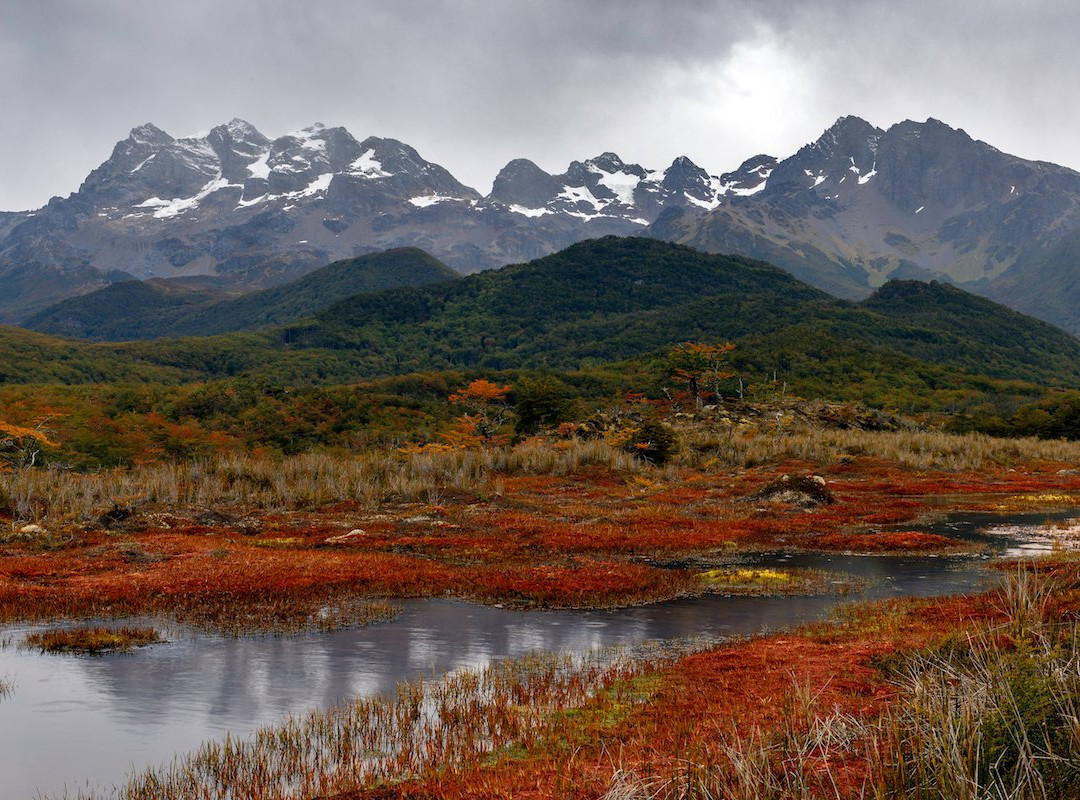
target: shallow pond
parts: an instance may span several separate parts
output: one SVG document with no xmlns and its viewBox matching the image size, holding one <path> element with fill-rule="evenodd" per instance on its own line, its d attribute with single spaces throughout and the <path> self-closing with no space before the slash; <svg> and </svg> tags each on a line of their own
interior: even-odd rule
<svg viewBox="0 0 1080 800">
<path fill-rule="evenodd" d="M 987 542 L 992 549 L 982 556 L 912 557 L 777 554 L 754 558 L 754 564 L 808 567 L 853 575 L 866 581 L 866 590 L 846 597 L 702 597 L 616 611 L 515 611 L 441 599 L 397 601 L 404 611 L 395 621 L 364 629 L 284 638 L 222 638 L 174 631 L 175 640 L 130 654 L 95 657 L 45 656 L 16 647 L 29 628 L 6 628 L 1 635 L 9 644 L 0 649 L 0 676 L 14 683 L 13 693 L 0 701 L 0 796 L 12 799 L 71 793 L 88 786 L 107 787 L 119 783 L 131 769 L 164 762 L 226 732 L 243 735 L 260 725 L 356 695 L 392 691 L 398 681 L 539 650 L 580 650 L 592 647 L 689 636 L 751 634 L 824 618 L 837 604 L 870 598 L 953 594 L 980 591 L 995 578 L 983 568 L 990 552 L 1020 545 L 1045 521 L 1077 516 L 1075 508 L 1067 514 L 994 515 L 950 515 L 929 529 Z M 987 536 L 981 530 L 989 524 L 1010 524 L 1008 536 Z"/>
</svg>

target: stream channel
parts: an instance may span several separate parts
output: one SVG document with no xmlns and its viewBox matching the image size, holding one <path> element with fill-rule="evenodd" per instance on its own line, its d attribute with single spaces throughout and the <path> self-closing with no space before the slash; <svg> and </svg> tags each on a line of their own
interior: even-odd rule
<svg viewBox="0 0 1080 800">
<path fill-rule="evenodd" d="M 988 558 L 1047 548 L 1036 532 L 1049 521 L 1076 518 L 1080 510 L 1016 515 L 952 513 L 920 529 L 987 544 L 987 550 L 977 555 L 938 557 L 861 556 L 782 553 L 758 556 L 747 562 L 757 566 L 806 567 L 850 575 L 865 581 L 865 590 L 844 596 L 782 597 L 729 597 L 712 595 L 614 611 L 519 611 L 443 599 L 393 601 L 403 610 L 395 620 L 366 628 L 288 637 L 225 638 L 170 629 L 170 642 L 132 653 L 92 657 L 45 655 L 18 646 L 30 627 L 0 628 L 0 677 L 14 684 L 11 694 L 0 700 L 0 797 L 6 799 L 77 796 L 80 789 L 106 789 L 120 783 L 131 770 L 164 763 L 228 732 L 241 737 L 258 727 L 313 708 L 328 706 L 358 695 L 393 692 L 397 682 L 538 651 L 579 651 L 594 647 L 703 635 L 728 636 L 755 634 L 824 618 L 839 604 L 885 597 L 946 595 L 980 592 L 998 578 L 985 568 Z M 1006 536 L 986 532 L 991 526 L 1009 530 Z"/>
</svg>

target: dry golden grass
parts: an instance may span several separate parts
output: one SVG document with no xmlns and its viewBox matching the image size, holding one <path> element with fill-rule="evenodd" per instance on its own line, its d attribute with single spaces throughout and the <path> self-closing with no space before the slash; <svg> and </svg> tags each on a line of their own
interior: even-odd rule
<svg viewBox="0 0 1080 800">
<path fill-rule="evenodd" d="M 892 462 L 902 467 L 921 470 L 976 471 L 1028 462 L 1046 462 L 1080 464 L 1080 442 L 1052 440 L 995 438 L 982 434 L 951 434 L 934 431 L 880 431 L 828 429 L 799 426 L 773 433 L 764 433 L 753 427 L 693 425 L 679 429 L 685 446 L 679 462 L 692 466 L 717 465 L 744 467 L 790 460 L 827 464 L 845 457 L 866 456 Z"/>
<path fill-rule="evenodd" d="M 173 508 L 212 508 L 230 504 L 265 510 L 311 510 L 341 502 L 354 502 L 371 509 L 387 502 L 422 502 L 438 506 L 446 496 L 464 493 L 481 497 L 502 494 L 504 477 L 526 475 L 567 475 L 590 465 L 617 472 L 674 479 L 676 467 L 719 470 L 795 461 L 824 465 L 855 457 L 876 458 L 906 469 L 972 472 L 1030 463 L 1080 464 L 1080 443 L 1029 439 L 999 439 L 979 434 L 955 435 L 929 431 L 883 432 L 796 427 L 769 432 L 756 428 L 696 422 L 677 428 L 683 447 L 673 465 L 654 467 L 601 440 L 533 440 L 514 446 L 404 453 L 397 451 L 371 451 L 349 457 L 313 453 L 284 458 L 238 455 L 175 463 L 156 463 L 84 473 L 55 469 L 22 469 L 0 473 L 0 510 L 7 506 L 14 520 L 65 523 L 90 520 L 116 504 L 148 503 Z"/>
<path fill-rule="evenodd" d="M 499 494 L 501 474 L 539 474 L 563 475 L 592 464 L 627 473 L 649 468 L 629 454 L 600 441 L 572 441 L 561 445 L 530 442 L 514 447 L 408 453 L 375 450 L 352 457 L 311 454 L 282 458 L 231 455 L 213 459 L 174 463 L 155 463 L 83 473 L 54 469 L 23 469 L 0 474 L 0 508 L 8 504 L 16 519 L 62 522 L 87 520 L 116 504 L 149 503 L 176 508 L 211 508 L 234 504 L 273 510 L 306 510 L 348 500 L 371 508 L 387 501 L 438 504 L 446 493 Z"/>
</svg>

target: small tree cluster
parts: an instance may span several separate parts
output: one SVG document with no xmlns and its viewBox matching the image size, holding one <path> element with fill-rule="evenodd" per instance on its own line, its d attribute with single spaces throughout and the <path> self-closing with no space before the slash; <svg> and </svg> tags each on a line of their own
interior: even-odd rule
<svg viewBox="0 0 1080 800">
<path fill-rule="evenodd" d="M 559 381 L 551 377 L 543 377 L 536 380 L 523 380 L 515 391 L 514 411 L 516 416 L 515 430 L 518 435 L 529 436 L 537 433 L 542 429 L 554 428 L 571 420 L 571 403 L 566 394 L 565 386 Z"/>
<path fill-rule="evenodd" d="M 602 438 L 610 445 L 631 453 L 652 464 L 663 464 L 675 456 L 679 448 L 678 438 L 673 428 L 662 420 L 657 408 L 638 396 L 632 394 L 627 397 L 628 405 L 598 413 L 578 427 L 577 432 L 585 438 Z"/>
<path fill-rule="evenodd" d="M 703 407 L 705 399 L 710 396 L 719 401 L 723 399 L 721 389 L 723 382 L 733 377 L 734 373 L 727 368 L 727 355 L 736 348 L 734 343 L 712 344 L 693 342 L 684 342 L 672 348 L 667 357 L 668 368 L 673 381 L 685 385 L 695 407 L 698 411 Z"/>
</svg>

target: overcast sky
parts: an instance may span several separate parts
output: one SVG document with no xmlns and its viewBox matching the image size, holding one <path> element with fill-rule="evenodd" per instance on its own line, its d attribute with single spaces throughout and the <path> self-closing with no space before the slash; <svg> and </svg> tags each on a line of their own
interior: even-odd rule
<svg viewBox="0 0 1080 800">
<path fill-rule="evenodd" d="M 654 170 L 685 154 L 712 173 L 725 172 L 759 151 L 785 158 L 841 117 L 852 113 L 884 128 L 904 119 L 938 118 L 1009 153 L 1080 168 L 1080 4 L 1065 0 L 810 0 L 147 0 L 2 0 L 0 21 L 0 210 L 37 208 L 54 195 L 67 196 L 135 125 L 150 121 L 177 137 L 196 133 L 239 116 L 272 138 L 316 121 L 346 127 L 358 138 L 375 135 L 401 139 L 485 194 L 499 168 L 514 157 L 528 157 L 552 173 L 608 149 Z"/>
</svg>

